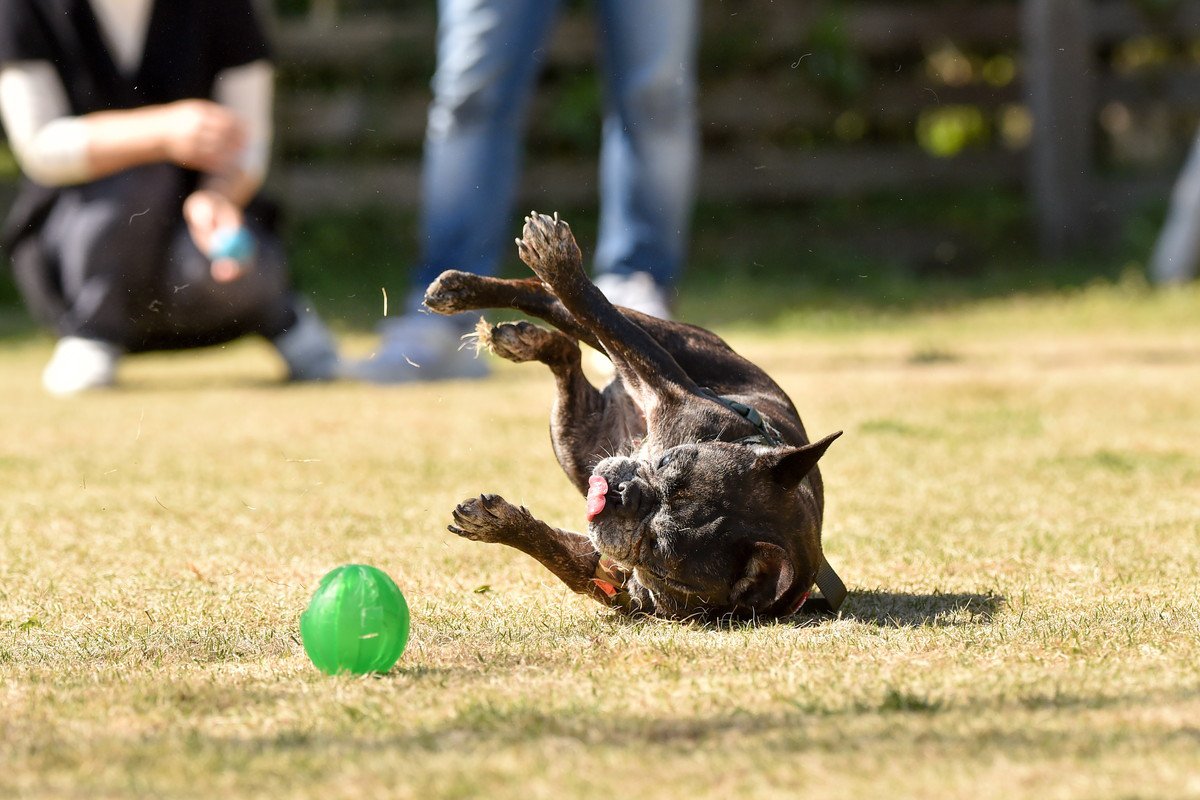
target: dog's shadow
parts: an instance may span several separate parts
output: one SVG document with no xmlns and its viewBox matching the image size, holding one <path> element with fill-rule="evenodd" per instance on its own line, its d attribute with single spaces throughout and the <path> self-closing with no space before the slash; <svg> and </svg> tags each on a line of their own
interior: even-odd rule
<svg viewBox="0 0 1200 800">
<path fill-rule="evenodd" d="M 677 621 L 705 628 L 740 627 L 767 624 L 789 625 L 799 628 L 817 627 L 838 620 L 847 620 L 884 628 L 950 627 L 989 624 L 1006 604 L 1006 597 L 995 593 L 918 593 L 851 589 L 839 612 L 817 611 L 811 612 L 801 611 L 790 617 L 757 619 L 705 618 L 700 616 Z M 640 615 L 622 616 L 614 617 L 630 624 L 643 624 L 648 618 Z"/>
<path fill-rule="evenodd" d="M 840 613 L 841 618 L 885 628 L 949 627 L 988 624 L 1005 605 L 1006 597 L 992 593 L 915 593 L 878 590 L 858 590 L 850 592 Z M 800 624 L 818 622 L 829 617 L 796 618 Z"/>
</svg>

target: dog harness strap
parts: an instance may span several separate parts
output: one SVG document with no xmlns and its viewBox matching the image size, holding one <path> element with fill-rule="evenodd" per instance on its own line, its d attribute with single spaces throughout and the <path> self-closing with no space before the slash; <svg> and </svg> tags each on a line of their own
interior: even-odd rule
<svg viewBox="0 0 1200 800">
<path fill-rule="evenodd" d="M 815 583 L 820 592 L 820 596 L 811 596 L 802 604 L 802 609 L 807 612 L 815 612 L 836 613 L 843 603 L 848 593 L 844 583 L 830 565 L 827 560 L 823 560 L 815 578 Z"/>
<path fill-rule="evenodd" d="M 737 443 L 758 444 L 776 446 L 783 443 L 779 435 L 765 418 L 753 407 L 727 397 L 719 395 L 707 387 L 700 387 L 700 394 L 725 406 L 747 420 L 757 431 L 756 435 L 740 439 Z"/>
</svg>

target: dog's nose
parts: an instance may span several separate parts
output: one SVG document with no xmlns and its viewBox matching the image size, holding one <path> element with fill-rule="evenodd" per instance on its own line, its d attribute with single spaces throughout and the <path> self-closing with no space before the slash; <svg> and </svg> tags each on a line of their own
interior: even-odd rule
<svg viewBox="0 0 1200 800">
<path fill-rule="evenodd" d="M 643 495 L 642 491 L 638 484 L 632 481 L 623 481 L 618 485 L 617 490 L 621 507 L 633 513 L 636 513 L 641 503 Z"/>
</svg>

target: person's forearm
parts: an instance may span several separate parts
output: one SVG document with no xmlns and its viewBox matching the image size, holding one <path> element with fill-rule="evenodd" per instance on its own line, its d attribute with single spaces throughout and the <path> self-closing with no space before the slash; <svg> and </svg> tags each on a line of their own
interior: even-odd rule
<svg viewBox="0 0 1200 800">
<path fill-rule="evenodd" d="M 271 117 L 273 70 L 268 62 L 260 61 L 222 71 L 214 85 L 215 101 L 193 99 L 135 109 L 104 111 L 73 117 L 64 88 L 52 64 L 47 61 L 15 62 L 0 68 L 0 116 L 21 169 L 33 180 L 46 185 L 59 186 L 83 183 L 144 164 L 168 162 L 206 174 L 201 188 L 212 189 L 242 207 L 255 195 L 265 176 L 272 134 Z"/>
<path fill-rule="evenodd" d="M 169 160 L 167 147 L 170 131 L 164 106 L 149 106 L 143 108 L 128 110 L 98 112 L 78 118 L 84 125 L 88 171 L 91 179 L 97 179 L 133 167 Z"/>
<path fill-rule="evenodd" d="M 248 128 L 235 110 L 209 100 L 191 99 L 137 109 L 105 111 L 73 116 L 64 88 L 52 64 L 44 61 L 14 62 L 0 67 L 0 115 L 19 165 L 30 178 L 45 185 L 58 186 L 88 182 L 125 169 L 150 163 L 167 162 L 214 176 L 246 173 L 246 180 L 230 180 L 222 189 L 237 197 L 251 197 L 265 169 L 265 152 L 269 145 L 269 122 L 266 135 L 257 124 L 253 142 L 249 141 Z M 252 77 L 258 68 L 248 64 L 244 72 Z M 266 112 L 269 116 L 269 93 Z"/>
<path fill-rule="evenodd" d="M 8 135 L 9 143 L 23 172 L 38 183 L 55 186 L 83 182 L 89 179 L 86 146 L 86 125 L 76 117 L 71 116 L 68 99 L 52 63 L 44 61 L 28 61 L 9 64 L 0 69 L 0 118 Z"/>
<path fill-rule="evenodd" d="M 72 119 L 79 128 L 86 143 L 87 180 L 94 180 L 125 169 L 153 163 L 171 163 L 212 176 L 234 175 L 240 170 L 239 159 L 245 148 L 245 128 L 230 110 L 208 100 L 182 100 L 166 104 L 133 109 L 96 112 Z M 236 181 L 231 181 L 229 191 L 244 191 Z"/>
<path fill-rule="evenodd" d="M 86 182 L 131 167 L 168 159 L 167 146 L 172 133 L 168 106 L 150 106 L 139 109 L 100 112 L 72 117 L 65 91 L 52 64 L 48 62 L 21 62 L 5 66 L 0 72 L 0 114 L 8 131 L 11 144 L 22 169 L 34 180 L 47 185 L 66 185 Z"/>
</svg>

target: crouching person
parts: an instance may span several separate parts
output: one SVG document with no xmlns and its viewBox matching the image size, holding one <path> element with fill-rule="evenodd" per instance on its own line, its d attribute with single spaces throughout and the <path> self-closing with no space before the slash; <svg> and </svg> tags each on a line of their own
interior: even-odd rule
<svg viewBox="0 0 1200 800">
<path fill-rule="evenodd" d="M 277 348 L 292 381 L 327 380 L 336 376 L 338 360 L 333 340 L 319 318 L 294 293 L 269 206 L 257 196 L 269 160 L 273 74 L 264 33 L 250 0 L 0 0 L 0 116 L 25 179 L 2 232 L 17 285 L 30 312 L 60 336 L 42 380 L 49 393 L 64 395 L 114 384 L 118 362 L 124 354 L 215 345 L 246 335 L 264 336 Z"/>
</svg>

